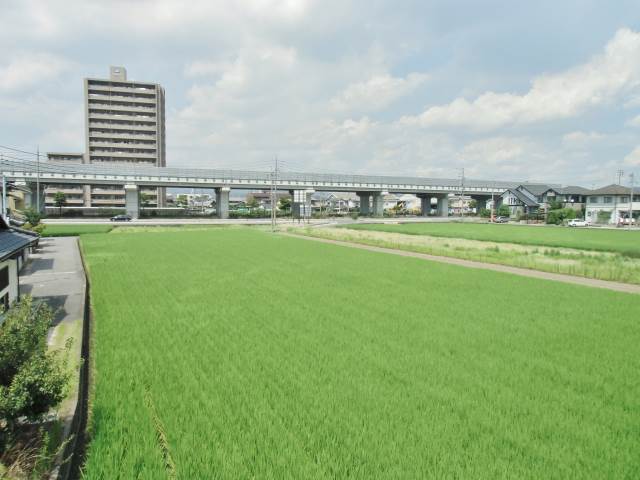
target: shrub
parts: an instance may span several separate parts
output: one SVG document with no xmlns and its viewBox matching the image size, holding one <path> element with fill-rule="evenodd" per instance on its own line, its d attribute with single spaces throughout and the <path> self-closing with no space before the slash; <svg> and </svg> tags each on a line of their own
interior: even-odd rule
<svg viewBox="0 0 640 480">
<path fill-rule="evenodd" d="M 35 209 L 34 208 L 30 208 L 23 212 L 27 222 L 33 226 L 35 226 L 39 224 L 42 218 L 42 214 Z"/>
<path fill-rule="evenodd" d="M 45 304 L 34 305 L 30 296 L 25 296 L 20 303 L 16 304 L 8 311 L 5 321 L 0 327 L 0 420 L 4 421 L 6 433 L 11 434 L 17 418 L 26 417 L 31 420 L 37 420 L 63 399 L 70 376 L 66 363 L 66 356 L 61 358 L 58 352 L 47 352 L 46 334 L 52 323 L 53 311 Z"/>
<path fill-rule="evenodd" d="M 491 210 L 489 209 L 484 208 L 480 210 L 479 215 L 483 218 L 489 218 L 491 215 Z"/>
</svg>

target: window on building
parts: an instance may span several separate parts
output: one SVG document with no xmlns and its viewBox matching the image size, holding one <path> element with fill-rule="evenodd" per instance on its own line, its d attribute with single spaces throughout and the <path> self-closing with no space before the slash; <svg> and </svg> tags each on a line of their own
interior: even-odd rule
<svg viewBox="0 0 640 480">
<path fill-rule="evenodd" d="M 626 203 L 629 202 L 629 197 L 627 196 L 623 196 L 619 198 L 622 203 Z"/>
<path fill-rule="evenodd" d="M 590 196 L 589 199 L 589 203 L 598 203 L 599 201 L 599 197 L 595 196 Z"/>
<path fill-rule="evenodd" d="M 0 298 L 0 308 L 4 311 L 8 310 L 9 306 L 9 293 L 7 292 L 6 294 L 1 297 Z"/>
<path fill-rule="evenodd" d="M 608 204 L 612 203 L 613 201 L 612 197 L 610 196 L 605 196 L 604 199 L 603 203 Z"/>
</svg>

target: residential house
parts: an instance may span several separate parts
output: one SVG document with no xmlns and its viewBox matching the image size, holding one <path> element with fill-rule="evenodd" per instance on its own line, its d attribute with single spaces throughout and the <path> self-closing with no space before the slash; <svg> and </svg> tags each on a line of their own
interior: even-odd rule
<svg viewBox="0 0 640 480">
<path fill-rule="evenodd" d="M 498 200 L 498 205 L 505 205 L 509 207 L 510 211 L 510 217 L 517 217 L 523 215 L 530 215 L 538 212 L 540 206 L 535 195 L 525 188 L 516 187 L 505 191 Z"/>
<path fill-rule="evenodd" d="M 27 258 L 32 246 L 36 244 L 38 240 L 38 235 L 28 232 L 18 230 L 9 226 L 3 217 L 0 217 L 0 307 L 6 310 L 13 302 L 19 299 L 19 273 Z"/>
<path fill-rule="evenodd" d="M 629 187 L 613 184 L 601 188 L 590 191 L 586 196 L 586 200 L 585 219 L 594 223 L 617 224 L 624 222 L 628 218 L 630 208 L 636 221 L 640 215 L 640 187 L 633 188 L 633 196 Z"/>
<path fill-rule="evenodd" d="M 559 189 L 560 196 L 560 200 L 563 204 L 565 208 L 572 208 L 576 210 L 584 210 L 585 208 L 587 195 L 591 194 L 591 190 L 578 186 L 567 186 Z"/>
</svg>

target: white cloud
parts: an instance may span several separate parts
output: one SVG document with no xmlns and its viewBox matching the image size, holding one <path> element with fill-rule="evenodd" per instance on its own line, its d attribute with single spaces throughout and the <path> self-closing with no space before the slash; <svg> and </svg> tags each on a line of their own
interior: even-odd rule
<svg viewBox="0 0 640 480">
<path fill-rule="evenodd" d="M 606 135 L 596 132 L 575 131 L 564 135 L 562 138 L 562 144 L 566 147 L 586 147 L 590 145 L 594 144 L 606 138 Z"/>
<path fill-rule="evenodd" d="M 71 66 L 71 62 L 61 57 L 44 53 L 37 54 L 24 52 L 4 65 L 0 65 L 0 89 L 5 91 L 23 89 L 42 83 L 57 77 Z"/>
<path fill-rule="evenodd" d="M 624 164 L 636 167 L 640 167 L 640 146 L 638 146 L 630 153 L 624 158 Z"/>
<path fill-rule="evenodd" d="M 636 127 L 640 127 L 640 115 L 637 116 L 627 121 L 626 124 L 628 126 Z"/>
<path fill-rule="evenodd" d="M 346 112 L 375 111 L 383 109 L 398 99 L 411 93 L 428 79 L 428 75 L 421 73 L 411 73 L 406 78 L 393 77 L 388 74 L 377 75 L 364 82 L 352 83 L 343 91 L 331 100 L 330 104 L 332 109 L 339 112 Z"/>
<path fill-rule="evenodd" d="M 561 73 L 541 75 L 533 80 L 531 89 L 525 95 L 489 92 L 483 94 L 471 101 L 464 98 L 458 98 L 446 105 L 431 107 L 418 117 L 405 117 L 405 123 L 416 123 L 423 126 L 443 126 L 466 127 L 483 130 L 499 128 L 512 124 L 524 124 L 573 117 L 593 107 L 607 104 L 622 96 L 631 92 L 640 85 L 640 33 L 621 28 L 605 47 L 604 53 L 594 57 L 588 62 Z"/>
</svg>

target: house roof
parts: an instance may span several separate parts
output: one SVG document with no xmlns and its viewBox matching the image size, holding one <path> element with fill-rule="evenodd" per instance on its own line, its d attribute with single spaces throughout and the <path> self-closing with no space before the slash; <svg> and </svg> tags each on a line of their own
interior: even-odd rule
<svg viewBox="0 0 640 480">
<path fill-rule="evenodd" d="M 518 190 L 514 189 L 509 189 L 505 192 L 509 192 L 515 196 L 519 200 L 527 206 L 532 207 L 537 207 L 540 205 L 539 204 L 528 197 Z"/>
<path fill-rule="evenodd" d="M 590 191 L 589 195 L 620 195 L 629 194 L 630 190 L 630 187 L 614 184 L 612 184 L 607 186 L 597 189 Z M 633 189 L 634 193 L 640 193 L 640 187 L 636 187 Z"/>
<path fill-rule="evenodd" d="M 563 194 L 564 195 L 587 195 L 591 194 L 592 190 L 583 187 L 577 186 L 567 186 L 559 189 L 559 193 Z"/>
<path fill-rule="evenodd" d="M 38 235 L 35 236 L 19 232 L 9 226 L 1 216 L 0 219 L 0 261 L 3 261 L 18 252 L 33 244 L 38 240 Z"/>
<path fill-rule="evenodd" d="M 553 190 L 559 192 L 557 188 L 553 186 L 545 184 L 528 184 L 526 183 L 519 186 L 525 188 L 535 196 L 539 196 L 543 194 L 549 190 Z"/>
</svg>

